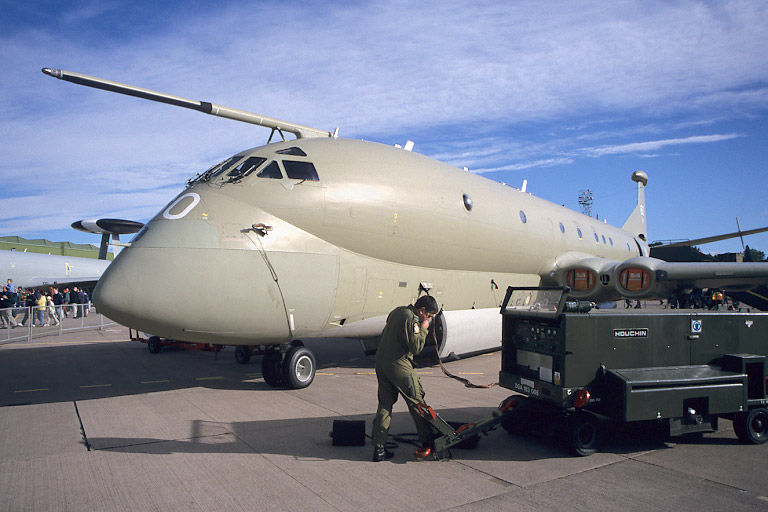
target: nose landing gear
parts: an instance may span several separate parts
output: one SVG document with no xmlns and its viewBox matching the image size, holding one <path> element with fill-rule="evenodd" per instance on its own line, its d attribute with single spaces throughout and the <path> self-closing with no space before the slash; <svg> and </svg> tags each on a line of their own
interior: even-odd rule
<svg viewBox="0 0 768 512">
<path fill-rule="evenodd" d="M 308 387 L 314 379 L 316 368 L 316 360 L 312 351 L 303 345 L 301 341 L 296 340 L 287 346 L 275 346 L 268 349 L 262 360 L 262 374 L 266 382 L 272 387 L 287 387 L 293 389 L 300 389 Z"/>
</svg>

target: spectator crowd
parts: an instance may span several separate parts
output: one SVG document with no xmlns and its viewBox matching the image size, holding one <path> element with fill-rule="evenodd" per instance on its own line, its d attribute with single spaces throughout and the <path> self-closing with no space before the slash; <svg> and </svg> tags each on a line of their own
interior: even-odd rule
<svg viewBox="0 0 768 512">
<path fill-rule="evenodd" d="M 87 316 L 90 309 L 90 295 L 86 290 L 73 286 L 71 289 L 67 287 L 60 291 L 57 287 L 50 287 L 46 290 L 16 288 L 9 277 L 0 295 L 0 327 L 7 329 L 19 326 L 49 326 L 58 325 L 63 318 Z"/>
</svg>

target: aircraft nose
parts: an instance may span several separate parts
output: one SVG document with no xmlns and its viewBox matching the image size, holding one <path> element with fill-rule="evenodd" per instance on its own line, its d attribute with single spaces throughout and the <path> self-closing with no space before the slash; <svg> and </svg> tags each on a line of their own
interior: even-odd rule
<svg viewBox="0 0 768 512">
<path fill-rule="evenodd" d="M 165 247 L 159 247 L 152 243 L 134 243 L 122 251 L 101 277 L 94 292 L 93 300 L 98 310 L 114 321 L 146 333 L 187 341 L 213 343 L 276 343 L 290 340 L 289 321 L 277 286 L 259 253 L 247 250 L 225 250 L 210 245 L 204 247 L 178 246 L 171 247 L 166 238 Z M 157 233 L 160 226 L 148 226 Z"/>
</svg>

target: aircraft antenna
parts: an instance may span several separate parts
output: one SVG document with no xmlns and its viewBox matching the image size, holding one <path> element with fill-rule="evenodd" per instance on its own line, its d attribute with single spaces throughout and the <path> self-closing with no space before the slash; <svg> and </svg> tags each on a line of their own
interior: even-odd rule
<svg viewBox="0 0 768 512">
<path fill-rule="evenodd" d="M 736 217 L 737 229 L 738 234 L 741 241 L 742 249 L 743 253 L 746 250 L 743 238 L 743 234 L 741 230 L 739 222 L 738 217 Z"/>
<path fill-rule="evenodd" d="M 321 137 L 333 137 L 332 133 L 327 131 L 284 121 L 269 117 L 208 102 L 192 100 L 155 91 L 68 71 L 48 68 L 43 68 L 42 72 L 49 76 L 76 84 L 149 100 L 195 110 L 206 114 L 270 128 L 274 131 L 292 133 L 298 138 Z"/>
</svg>

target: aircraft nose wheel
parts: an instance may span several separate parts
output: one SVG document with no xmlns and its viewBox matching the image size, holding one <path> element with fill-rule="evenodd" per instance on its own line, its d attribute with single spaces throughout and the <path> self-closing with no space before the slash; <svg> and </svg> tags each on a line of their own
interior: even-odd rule
<svg viewBox="0 0 768 512">
<path fill-rule="evenodd" d="M 313 381 L 316 370 L 316 360 L 312 351 L 302 345 L 294 345 L 284 354 L 276 347 L 270 348 L 262 359 L 262 374 L 266 383 L 272 387 L 287 387 L 293 389 L 300 389 L 308 387 Z"/>
<path fill-rule="evenodd" d="M 290 387 L 294 389 L 301 389 L 310 385 L 313 380 L 315 375 L 316 363 L 314 355 L 311 350 L 303 346 L 294 346 L 287 352 L 283 361 L 283 382 Z"/>
<path fill-rule="evenodd" d="M 262 360 L 262 376 L 267 384 L 272 387 L 281 387 L 283 383 L 281 368 L 282 364 L 282 354 L 277 347 L 273 347 L 267 351 Z"/>
</svg>

